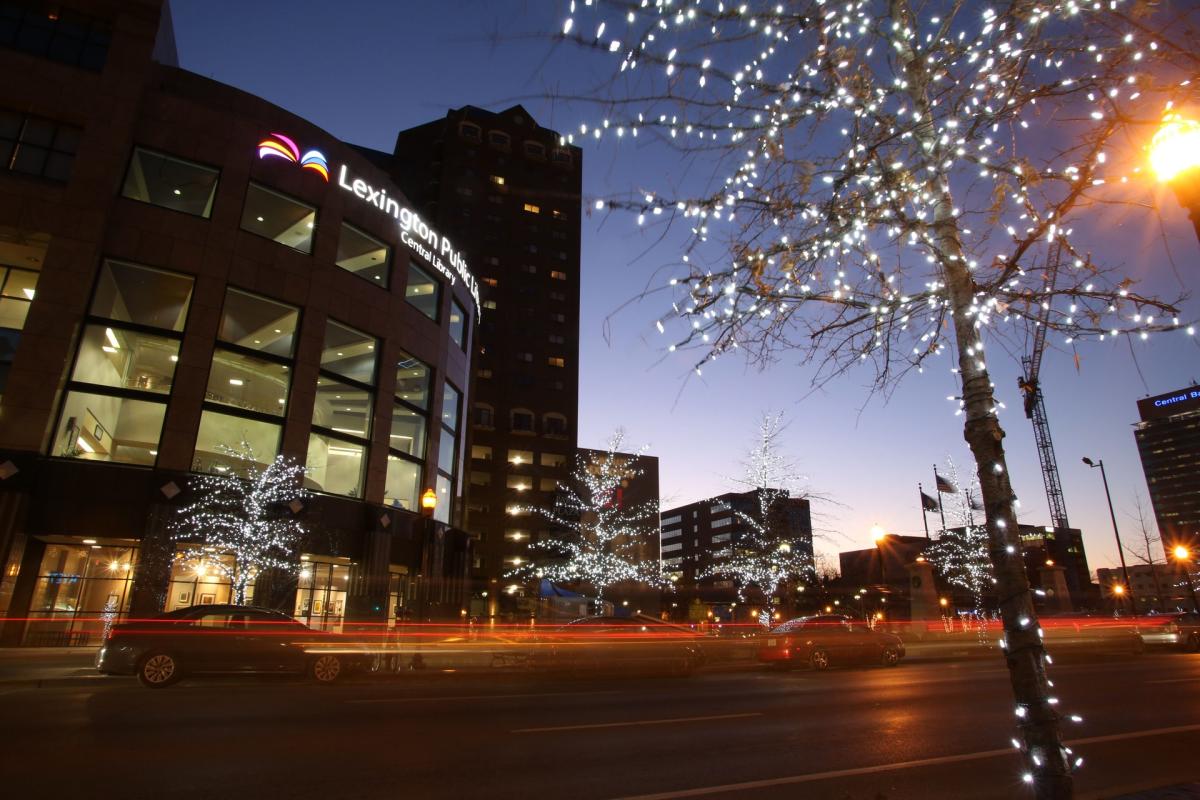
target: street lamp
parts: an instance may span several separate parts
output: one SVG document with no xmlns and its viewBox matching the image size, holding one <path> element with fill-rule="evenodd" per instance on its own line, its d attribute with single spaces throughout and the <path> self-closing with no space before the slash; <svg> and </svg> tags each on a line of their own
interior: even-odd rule
<svg viewBox="0 0 1200 800">
<path fill-rule="evenodd" d="M 431 487 L 422 494 L 420 502 L 423 516 L 432 517 L 437 504 L 437 494 Z"/>
<path fill-rule="evenodd" d="M 1190 552 L 1187 547 L 1180 545 L 1173 548 L 1173 554 L 1177 561 L 1182 564 L 1184 573 L 1192 600 L 1194 611 L 1200 613 L 1200 602 L 1198 602 L 1195 588 L 1190 571 Z"/>
<path fill-rule="evenodd" d="M 1200 123 L 1183 117 L 1176 112 L 1165 116 L 1162 124 L 1152 139 L 1150 147 L 1150 162 L 1159 180 L 1171 186 L 1179 202 L 1188 212 L 1198 238 L 1200 238 Z"/>
<path fill-rule="evenodd" d="M 1117 543 L 1124 582 L 1123 590 L 1130 588 L 1131 584 L 1117 525 L 1103 461 L 1101 458 L 1097 464 L 1087 457 L 1083 457 L 1081 461 L 1091 468 L 1100 467 L 1115 537 Z M 1135 616 L 1137 612 L 1132 591 L 1128 596 L 1131 611 Z"/>
</svg>

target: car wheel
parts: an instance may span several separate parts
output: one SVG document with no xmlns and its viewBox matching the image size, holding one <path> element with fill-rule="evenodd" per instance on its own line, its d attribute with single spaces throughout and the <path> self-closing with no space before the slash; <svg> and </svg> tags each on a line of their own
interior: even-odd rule
<svg viewBox="0 0 1200 800">
<path fill-rule="evenodd" d="M 830 665 L 830 661 L 828 653 L 823 649 L 814 649 L 811 654 L 809 660 L 810 665 L 814 670 L 821 671 L 827 670 Z"/>
<path fill-rule="evenodd" d="M 181 676 L 181 670 L 178 660 L 171 654 L 164 652 L 152 652 L 144 657 L 139 664 L 137 674 L 138 679 L 142 686 L 149 688 L 164 688 L 176 682 Z"/>
<path fill-rule="evenodd" d="M 339 657 L 333 654 L 320 654 L 309 663 L 309 675 L 315 681 L 322 684 L 331 684 L 338 680 L 343 672 L 344 665 Z"/>
<path fill-rule="evenodd" d="M 900 652 L 894 647 L 885 647 L 882 653 L 882 662 L 885 667 L 896 667 L 900 661 Z"/>
</svg>

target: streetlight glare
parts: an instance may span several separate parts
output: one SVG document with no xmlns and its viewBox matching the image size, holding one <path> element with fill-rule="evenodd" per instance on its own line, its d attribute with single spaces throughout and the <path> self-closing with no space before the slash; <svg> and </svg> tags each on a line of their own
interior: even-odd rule
<svg viewBox="0 0 1200 800">
<path fill-rule="evenodd" d="M 1173 552 L 1175 558 L 1179 560 L 1188 560 L 1190 556 L 1190 552 L 1187 547 L 1181 545 L 1174 547 Z"/>
<path fill-rule="evenodd" d="M 873 541 L 877 543 L 881 541 L 887 534 L 880 526 L 876 525 L 871 528 L 871 534 Z"/>
<path fill-rule="evenodd" d="M 1160 181 L 1171 181 L 1181 172 L 1200 165 L 1200 124 L 1195 121 L 1182 118 L 1179 114 L 1170 114 L 1164 118 L 1163 124 L 1153 137 L 1150 147 L 1150 163 Z"/>
</svg>

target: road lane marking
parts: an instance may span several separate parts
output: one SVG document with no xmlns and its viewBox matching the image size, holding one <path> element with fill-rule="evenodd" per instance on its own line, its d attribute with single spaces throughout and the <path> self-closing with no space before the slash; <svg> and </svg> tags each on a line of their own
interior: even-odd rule
<svg viewBox="0 0 1200 800">
<path fill-rule="evenodd" d="M 743 713 L 649 720 L 607 723 L 586 724 L 562 726 L 516 729 L 510 732 L 515 733 L 559 732 L 565 731 L 640 726 L 660 725 L 691 722 L 741 718 L 762 716 L 761 712 Z"/>
<path fill-rule="evenodd" d="M 1185 678 L 1162 679 L 1144 681 L 1149 684 L 1161 684 L 1185 682 L 1189 682 L 1200 681 L 1200 677 L 1183 677 Z"/>
<path fill-rule="evenodd" d="M 415 702 L 505 699 L 540 697 L 550 697 L 592 695 L 617 694 L 619 690 L 600 690 L 596 691 L 523 693 L 519 694 L 496 694 L 462 695 L 457 696 L 433 695 L 417 697 L 382 698 L 352 699 L 343 701 L 348 704 L 400 703 Z"/>
<path fill-rule="evenodd" d="M 899 762 L 894 763 L 767 779 L 673 791 L 622 797 L 616 800 L 665 800 L 735 792 L 798 784 L 898 770 L 986 759 L 1005 755 L 1014 756 L 1018 754 L 1012 747 L 1001 749 Z M 1186 725 L 1091 737 L 1065 741 L 1066 745 L 1074 747 L 1091 744 L 1189 732 L 1200 732 L 1200 724 Z"/>
</svg>

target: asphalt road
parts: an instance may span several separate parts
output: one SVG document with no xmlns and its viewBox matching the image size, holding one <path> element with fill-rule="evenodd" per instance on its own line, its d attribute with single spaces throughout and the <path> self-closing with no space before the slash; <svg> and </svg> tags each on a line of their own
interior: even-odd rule
<svg viewBox="0 0 1200 800">
<path fill-rule="evenodd" d="M 750 670 L 705 673 L 690 678 L 566 679 L 521 675 L 431 675 L 319 687 L 291 679 L 210 679 L 150 692 L 121 677 L 95 686 L 40 688 L 0 687 L 0 773 L 7 797 L 166 798 L 476 798 L 538 800 L 609 798 L 961 798 L 1026 797 L 1010 744 L 1014 719 L 1003 665 L 987 661 L 785 673 Z M 1053 671 L 1064 711 L 1085 717 L 1067 732 L 1085 762 L 1077 783 L 1080 796 L 1115 796 L 1140 789 L 1200 780 L 1200 655 L 1158 654 L 1127 660 L 1060 664 Z"/>
</svg>

